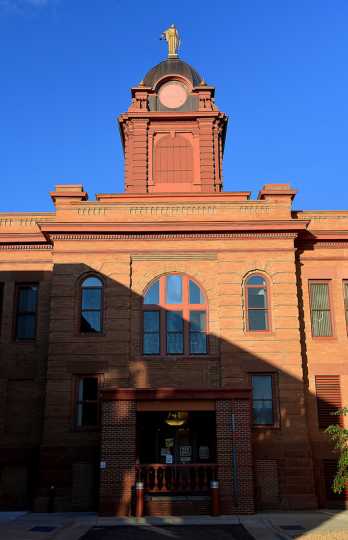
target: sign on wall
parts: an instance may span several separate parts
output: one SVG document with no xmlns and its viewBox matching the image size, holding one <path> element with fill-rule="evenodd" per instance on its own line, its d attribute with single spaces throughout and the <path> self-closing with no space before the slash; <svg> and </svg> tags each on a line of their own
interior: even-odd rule
<svg viewBox="0 0 348 540">
<path fill-rule="evenodd" d="M 203 460 L 208 460 L 209 458 L 209 447 L 207 446 L 200 446 L 199 449 L 199 458 Z"/>
</svg>

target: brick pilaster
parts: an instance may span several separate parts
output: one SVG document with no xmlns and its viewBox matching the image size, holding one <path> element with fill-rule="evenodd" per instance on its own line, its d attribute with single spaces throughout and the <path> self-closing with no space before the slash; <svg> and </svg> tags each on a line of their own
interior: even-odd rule
<svg viewBox="0 0 348 540">
<path fill-rule="evenodd" d="M 134 399 L 133 401 L 104 401 L 103 406 L 101 461 L 105 462 L 106 468 L 101 470 L 100 481 L 100 514 L 109 515 L 126 516 L 130 514 L 131 508 L 131 503 L 132 487 L 135 482 L 136 436 L 136 403 Z"/>
<path fill-rule="evenodd" d="M 254 513 L 254 495 L 250 416 L 250 406 L 248 400 L 217 400 L 216 405 L 217 449 L 217 459 L 219 470 L 219 475 L 221 499 L 221 509 L 223 514 L 240 513 Z"/>
<path fill-rule="evenodd" d="M 200 152 L 200 169 L 202 190 L 203 192 L 214 191 L 215 177 L 215 167 L 214 144 L 213 123 L 213 119 L 200 119 L 199 122 Z"/>
<path fill-rule="evenodd" d="M 133 119 L 132 124 L 131 138 L 127 146 L 127 150 L 125 168 L 127 172 L 127 183 L 126 188 L 127 192 L 146 193 L 148 186 L 148 119 Z"/>
</svg>

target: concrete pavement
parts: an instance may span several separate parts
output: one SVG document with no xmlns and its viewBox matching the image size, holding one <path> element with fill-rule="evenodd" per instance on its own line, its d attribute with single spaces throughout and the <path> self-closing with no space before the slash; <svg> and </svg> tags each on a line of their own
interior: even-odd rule
<svg viewBox="0 0 348 540">
<path fill-rule="evenodd" d="M 100 538 L 104 527 L 135 526 L 150 526 L 159 533 L 165 536 L 165 526 L 192 526 L 192 538 L 194 538 L 194 525 L 233 525 L 242 524 L 251 535 L 257 540 L 288 540 L 296 538 L 300 540 L 348 540 L 348 511 L 338 511 L 323 510 L 312 512 L 284 512 L 260 513 L 250 516 L 223 516 L 216 518 L 205 516 L 170 517 L 164 518 L 113 518 L 99 517 L 93 513 L 55 513 L 51 514 L 29 513 L 14 513 L 8 512 L 0 513 L 0 540 L 78 540 L 91 529 L 96 527 L 101 531 Z"/>
</svg>

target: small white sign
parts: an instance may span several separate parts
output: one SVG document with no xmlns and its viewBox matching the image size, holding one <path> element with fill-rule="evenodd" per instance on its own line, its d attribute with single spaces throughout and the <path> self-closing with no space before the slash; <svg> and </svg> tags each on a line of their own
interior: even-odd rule
<svg viewBox="0 0 348 540">
<path fill-rule="evenodd" d="M 105 461 L 101 461 L 100 464 L 100 469 L 104 470 L 105 468 L 106 470 L 106 463 Z"/>
<path fill-rule="evenodd" d="M 165 460 L 166 464 L 173 464 L 173 456 L 171 454 L 167 454 L 165 457 Z"/>
<path fill-rule="evenodd" d="M 161 448 L 161 455 L 162 457 L 167 455 L 168 453 L 168 452 L 167 448 Z"/>
<path fill-rule="evenodd" d="M 209 459 L 209 447 L 207 446 L 200 446 L 199 449 L 199 458 L 202 459 L 206 460 Z"/>
<path fill-rule="evenodd" d="M 189 445 L 183 445 L 185 446 L 180 446 L 180 457 L 183 458 L 190 458 L 192 454 L 192 447 Z"/>
</svg>

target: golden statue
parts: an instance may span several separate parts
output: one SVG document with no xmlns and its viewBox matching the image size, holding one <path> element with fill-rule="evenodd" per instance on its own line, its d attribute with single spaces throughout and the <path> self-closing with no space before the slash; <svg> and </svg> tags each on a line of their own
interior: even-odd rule
<svg viewBox="0 0 348 540">
<path fill-rule="evenodd" d="M 168 58 L 177 58 L 178 56 L 177 52 L 179 48 L 180 44 L 180 39 L 178 31 L 174 25 L 173 23 L 167 30 L 163 32 L 160 39 L 165 39 L 168 44 Z"/>
</svg>

